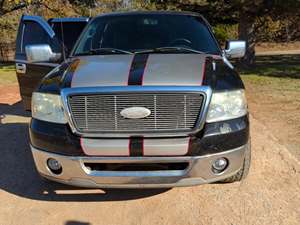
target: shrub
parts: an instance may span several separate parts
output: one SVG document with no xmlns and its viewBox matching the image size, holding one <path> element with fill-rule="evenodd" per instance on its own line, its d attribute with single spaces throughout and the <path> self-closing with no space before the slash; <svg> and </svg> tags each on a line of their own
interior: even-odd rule
<svg viewBox="0 0 300 225">
<path fill-rule="evenodd" d="M 214 33 L 216 37 L 216 38 L 221 46 L 223 46 L 226 40 L 231 39 L 237 39 L 238 35 L 238 25 L 226 24 L 217 24 L 217 25 L 213 27 Z"/>
</svg>

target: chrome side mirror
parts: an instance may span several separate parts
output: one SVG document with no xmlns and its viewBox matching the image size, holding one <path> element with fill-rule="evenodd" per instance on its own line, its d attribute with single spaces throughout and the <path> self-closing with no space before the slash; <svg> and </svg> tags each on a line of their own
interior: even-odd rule
<svg viewBox="0 0 300 225">
<path fill-rule="evenodd" d="M 232 41 L 227 41 L 226 44 L 225 50 L 224 50 L 226 57 L 231 58 L 240 58 L 244 57 L 246 50 L 246 42 L 244 41 L 238 40 L 234 40 Z"/>
<path fill-rule="evenodd" d="M 34 45 L 27 45 L 25 48 L 26 55 L 29 62 L 56 62 L 60 60 L 62 55 L 60 54 L 62 53 L 53 53 L 51 48 L 49 45 L 45 44 L 38 44 Z"/>
</svg>

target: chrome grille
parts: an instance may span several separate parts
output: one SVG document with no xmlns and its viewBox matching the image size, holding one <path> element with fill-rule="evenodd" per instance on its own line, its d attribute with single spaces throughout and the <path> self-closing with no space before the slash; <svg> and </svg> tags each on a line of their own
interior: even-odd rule
<svg viewBox="0 0 300 225">
<path fill-rule="evenodd" d="M 203 96 L 198 93 L 192 93 L 180 94 L 176 93 L 146 94 L 136 94 L 108 94 L 72 95 L 68 97 L 68 103 L 72 119 L 75 126 L 78 131 L 83 133 L 94 132 L 137 132 L 160 131 L 175 131 L 190 130 L 194 128 L 198 118 L 201 108 L 202 108 Z M 146 107 L 152 112 L 148 117 L 140 119 L 130 119 L 122 117 L 120 113 L 122 110 L 129 107 Z"/>
</svg>

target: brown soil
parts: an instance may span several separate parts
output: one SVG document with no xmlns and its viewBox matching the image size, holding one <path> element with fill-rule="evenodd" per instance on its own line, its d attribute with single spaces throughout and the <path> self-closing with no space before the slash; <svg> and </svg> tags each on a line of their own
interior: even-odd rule
<svg viewBox="0 0 300 225">
<path fill-rule="evenodd" d="M 247 94 L 249 107 L 250 109 L 251 115 L 270 130 L 279 143 L 283 144 L 290 152 L 300 160 L 300 94 L 299 90 L 276 90 L 272 84 L 259 85 L 250 81 L 246 81 Z"/>
<path fill-rule="evenodd" d="M 0 104 L 13 104 L 21 100 L 19 93 L 19 89 L 18 85 L 9 85 L 5 86 L 0 86 Z"/>
</svg>

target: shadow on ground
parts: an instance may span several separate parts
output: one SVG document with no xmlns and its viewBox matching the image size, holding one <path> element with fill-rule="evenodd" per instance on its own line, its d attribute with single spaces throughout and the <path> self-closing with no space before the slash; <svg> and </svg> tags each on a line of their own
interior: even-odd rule
<svg viewBox="0 0 300 225">
<path fill-rule="evenodd" d="M 255 74 L 263 76 L 277 77 L 286 78 L 284 77 L 293 78 L 300 78 L 300 55 L 275 55 L 273 56 L 256 56 L 256 61 L 254 65 L 247 69 L 238 67 L 238 69 L 241 73 L 246 75 Z"/>
<path fill-rule="evenodd" d="M 114 201 L 131 200 L 153 196 L 167 191 L 169 189 L 151 189 L 139 190 L 114 189 L 99 191 L 91 192 L 91 189 L 83 189 L 46 181 L 40 178 L 35 168 L 29 145 L 28 124 L 23 122 L 14 121 L 7 123 L 0 123 L 0 142 L 1 146 L 0 169 L 0 189 L 12 194 L 22 197 L 36 200 L 49 201 L 74 201 L 78 202 L 105 201 Z M 22 105 L 19 102 L 13 105 L 0 104 L 0 114 L 11 115 L 15 115 L 25 117 L 30 117 L 29 113 L 23 111 Z M 69 224 L 77 224 L 73 221 L 70 221 Z"/>
<path fill-rule="evenodd" d="M 88 222 L 74 221 L 68 221 L 64 224 L 67 225 L 90 225 L 92 224 Z"/>
</svg>

